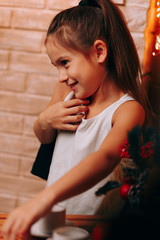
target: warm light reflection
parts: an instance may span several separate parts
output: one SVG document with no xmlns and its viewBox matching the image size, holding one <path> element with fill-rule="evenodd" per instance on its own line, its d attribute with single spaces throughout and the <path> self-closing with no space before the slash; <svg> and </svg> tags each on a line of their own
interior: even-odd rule
<svg viewBox="0 0 160 240">
<path fill-rule="evenodd" d="M 153 57 L 154 56 L 158 54 L 160 54 L 160 33 L 156 34 L 155 51 L 155 52 L 152 53 Z M 159 20 L 159 24 L 160 22 L 160 1 L 157 1 L 157 15 L 156 15 Z"/>
<path fill-rule="evenodd" d="M 160 54 L 160 34 L 158 35 L 156 35 L 156 39 L 155 48 L 156 52 L 153 52 L 152 55 L 154 56 L 158 54 Z"/>
<path fill-rule="evenodd" d="M 159 8 L 160 4 L 160 1 L 157 1 L 157 18 L 160 18 L 160 6 Z"/>
<path fill-rule="evenodd" d="M 160 50 L 160 34 L 156 36 L 156 45 L 155 46 L 156 50 Z"/>
</svg>

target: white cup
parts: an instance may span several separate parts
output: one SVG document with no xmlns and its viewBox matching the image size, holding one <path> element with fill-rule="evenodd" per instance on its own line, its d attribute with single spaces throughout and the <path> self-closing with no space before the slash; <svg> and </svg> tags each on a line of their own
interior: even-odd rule
<svg viewBox="0 0 160 240">
<path fill-rule="evenodd" d="M 31 234 L 34 235 L 43 234 L 43 233 L 47 235 L 51 235 L 53 230 L 58 227 L 64 226 L 65 224 L 65 219 L 66 211 L 65 207 L 59 204 L 58 204 L 54 206 L 53 207 L 50 213 L 45 216 L 41 218 L 35 223 L 32 225 L 31 230 Z"/>
<path fill-rule="evenodd" d="M 89 233 L 85 230 L 81 228 L 77 227 L 67 226 L 63 226 L 65 227 L 61 227 L 54 230 L 52 235 L 52 239 L 55 240 L 88 240 L 89 236 Z"/>
</svg>

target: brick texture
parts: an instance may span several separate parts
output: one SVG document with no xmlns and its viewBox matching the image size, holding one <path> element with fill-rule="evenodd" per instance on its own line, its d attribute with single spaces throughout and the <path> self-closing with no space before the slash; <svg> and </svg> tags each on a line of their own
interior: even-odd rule
<svg viewBox="0 0 160 240">
<path fill-rule="evenodd" d="M 45 182 L 37 177 L 31 175 L 30 171 L 32 166 L 40 144 L 33 132 L 33 124 L 37 116 L 47 105 L 52 93 L 58 78 L 57 70 L 51 65 L 45 49 L 44 42 L 47 28 L 51 20 L 59 10 L 71 7 L 77 5 L 79 0 L 10 0 L 0 0 L 0 136 L 0 212 L 4 213 L 9 212 L 15 207 L 24 203 L 45 187 Z M 144 30 L 146 25 L 147 13 L 150 0 L 126 0 L 125 5 L 120 7 L 124 14 L 136 44 L 141 61 L 143 60 L 144 42 Z"/>
<path fill-rule="evenodd" d="M 43 36 L 41 32 L 26 31 L 11 29 L 1 29 L 1 31 L 0 44 L 2 49 L 13 50 L 25 51 L 30 52 L 40 52 L 41 48 L 42 36 Z M 9 42 L 8 39 L 11 39 Z"/>
<path fill-rule="evenodd" d="M 9 27 L 11 22 L 11 10 L 9 9 L 0 8 L 0 26 L 7 27 Z"/>
<path fill-rule="evenodd" d="M 56 75 L 56 71 L 51 64 L 49 59 L 46 54 L 41 54 L 26 52 L 21 52 L 13 51 L 10 56 L 9 68 L 10 70 L 27 72 L 28 73 L 36 73 L 43 74 Z"/>
<path fill-rule="evenodd" d="M 42 31 L 46 31 L 47 28 L 51 20 L 58 11 L 50 10 L 42 10 L 44 11 L 37 9 L 32 10 L 28 9 L 24 9 L 22 10 L 17 10 L 13 11 L 13 13 L 12 26 L 15 28 L 22 29 L 22 30 L 26 29 L 30 29 Z"/>
<path fill-rule="evenodd" d="M 7 70 L 8 66 L 9 59 L 9 55 L 8 51 L 6 51 L 0 50 L 0 71 L 2 69 Z"/>
<path fill-rule="evenodd" d="M 0 80 L 1 78 L 0 85 L 0 90 L 10 91 L 17 92 L 24 92 L 25 90 L 25 80 L 26 76 L 25 74 L 21 72 L 7 71 L 0 71 Z"/>
<path fill-rule="evenodd" d="M 0 3 L 1 6 L 10 7 L 14 7 L 12 8 L 16 7 L 29 8 L 44 8 L 45 6 L 45 0 L 22 0 L 24 1 L 20 0 L 1 0 Z"/>
<path fill-rule="evenodd" d="M 71 0 L 67 1 L 61 0 L 48 0 L 47 3 L 48 8 L 53 9 L 60 9 L 58 10 L 64 9 L 75 6 L 79 3 L 79 0 Z"/>
<path fill-rule="evenodd" d="M 9 113 L 3 112 L 5 113 L 1 112 L 0 113 L 0 130 L 1 132 L 5 132 L 15 134 L 21 134 L 23 133 L 24 123 L 24 119 L 23 115 L 15 114 L 10 114 L 10 111 Z M 7 122 L 6 120 L 7 118 Z"/>
</svg>

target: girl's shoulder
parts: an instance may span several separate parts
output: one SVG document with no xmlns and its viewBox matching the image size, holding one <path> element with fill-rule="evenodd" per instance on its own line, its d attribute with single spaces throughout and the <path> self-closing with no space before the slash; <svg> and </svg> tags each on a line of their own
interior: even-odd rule
<svg viewBox="0 0 160 240">
<path fill-rule="evenodd" d="M 130 100 L 132 101 L 127 101 L 121 104 L 115 112 L 113 116 L 112 121 L 113 125 L 117 122 L 126 122 L 126 118 L 128 123 L 130 122 L 132 123 L 134 122 L 140 125 L 144 125 L 143 124 L 145 117 L 145 113 L 144 109 L 140 103 L 135 100 Z"/>
</svg>

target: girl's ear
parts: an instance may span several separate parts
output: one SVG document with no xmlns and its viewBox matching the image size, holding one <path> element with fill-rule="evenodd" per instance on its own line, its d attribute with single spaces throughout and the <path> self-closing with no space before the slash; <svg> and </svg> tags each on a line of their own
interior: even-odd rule
<svg viewBox="0 0 160 240">
<path fill-rule="evenodd" d="M 106 60 L 107 56 L 107 47 L 105 42 L 101 40 L 96 40 L 94 43 L 94 48 L 96 53 L 97 61 L 97 62 L 102 63 Z"/>
</svg>

